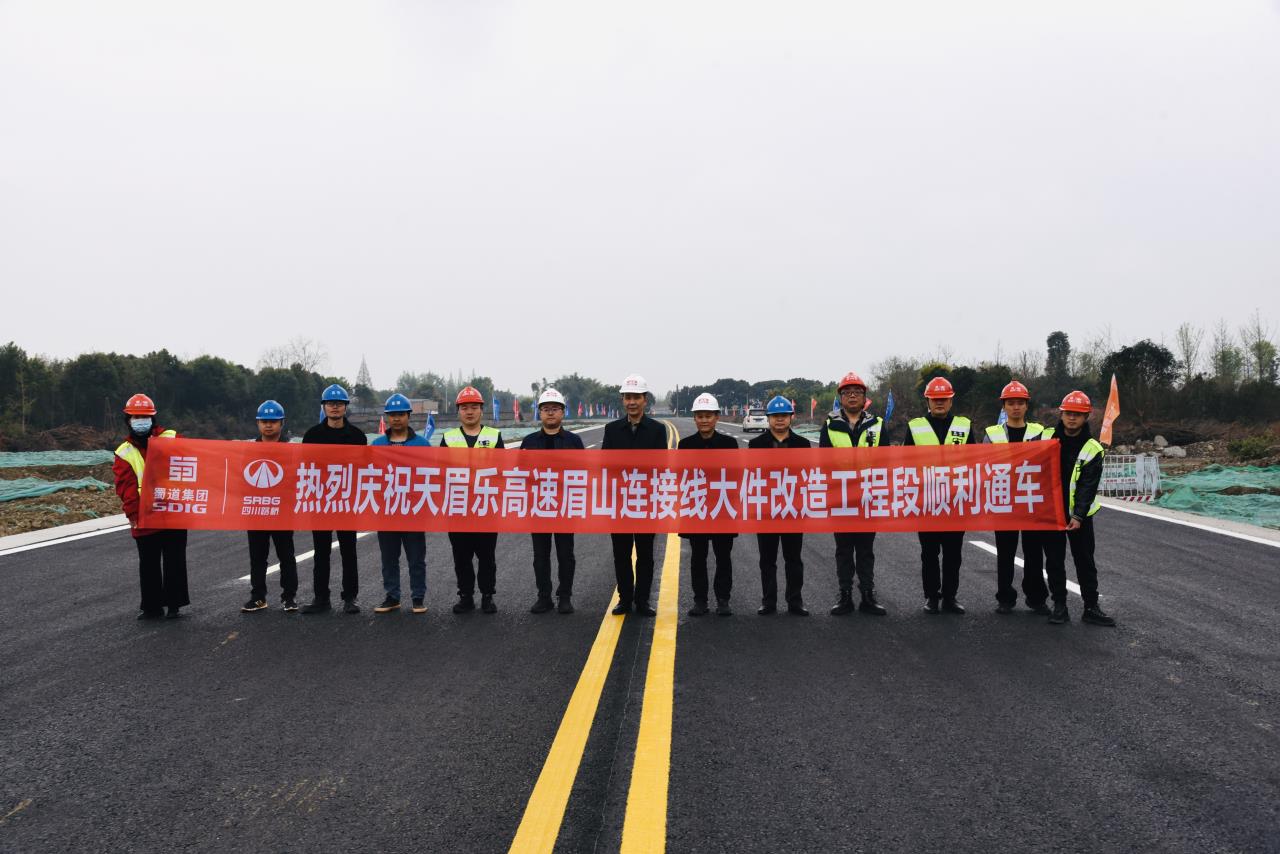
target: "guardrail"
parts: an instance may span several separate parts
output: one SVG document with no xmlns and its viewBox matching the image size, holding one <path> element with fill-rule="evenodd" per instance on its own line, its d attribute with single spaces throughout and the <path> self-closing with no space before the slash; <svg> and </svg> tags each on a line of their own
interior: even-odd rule
<svg viewBox="0 0 1280 854">
<path fill-rule="evenodd" d="M 1100 494 L 1123 500 L 1142 502 L 1150 502 L 1159 495 L 1161 476 L 1158 456 L 1145 454 L 1130 455 L 1108 454 L 1104 456 Z"/>
</svg>

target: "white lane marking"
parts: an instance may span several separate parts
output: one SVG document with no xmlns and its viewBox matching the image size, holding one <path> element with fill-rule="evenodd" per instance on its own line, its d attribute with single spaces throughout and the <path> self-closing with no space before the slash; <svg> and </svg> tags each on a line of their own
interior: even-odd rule
<svg viewBox="0 0 1280 854">
<path fill-rule="evenodd" d="M 998 550 L 995 546 L 982 541 L 970 540 L 970 544 L 980 548 L 994 555 L 998 554 Z M 1081 595 L 1081 588 L 1074 582 L 1067 580 L 1066 585 L 1069 591 L 1077 595 Z M 1024 567 L 1024 561 L 1020 558 L 1014 557 L 1015 566 Z M 1047 573 L 1042 571 L 1042 573 L 1047 581 Z"/>
<path fill-rule="evenodd" d="M 596 447 L 598 443 L 591 443 L 593 444 L 589 444 L 585 447 L 590 448 L 594 448 Z"/>
<path fill-rule="evenodd" d="M 14 547 L 0 551 L 0 557 L 61 544 L 97 536 L 128 530 L 130 526 L 126 524 L 105 528 L 98 530 L 44 541 L 37 543 Z"/>
<path fill-rule="evenodd" d="M 1273 540 L 1221 528 L 1205 523 L 1199 523 L 1170 517 L 1142 510 L 1137 507 L 1123 506 L 1117 503 L 1107 502 L 1104 506 L 1110 510 L 1115 510 L 1190 528 L 1214 533 L 1272 547 L 1280 548 L 1280 541 Z"/>
<path fill-rule="evenodd" d="M 296 563 L 300 564 L 304 561 L 313 557 L 316 551 L 312 550 L 295 557 Z M 276 563 L 268 567 L 266 571 L 266 575 L 274 574 L 280 570 L 280 564 Z M 375 532 L 357 532 L 357 540 L 368 536 Z M 245 575 L 238 580 L 243 581 L 247 581 L 251 580 L 251 575 Z M 332 542 L 333 545 L 338 544 L 335 538 Z"/>
</svg>

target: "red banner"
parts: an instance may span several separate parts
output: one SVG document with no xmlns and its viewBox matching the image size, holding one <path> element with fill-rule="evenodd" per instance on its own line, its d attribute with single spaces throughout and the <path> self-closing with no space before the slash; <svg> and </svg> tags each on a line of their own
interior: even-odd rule
<svg viewBox="0 0 1280 854">
<path fill-rule="evenodd" d="M 700 533 L 1059 529 L 1062 513 L 1057 441 L 964 446 L 682 451 L 535 451 L 484 449 L 363 447 L 174 439 L 149 442 L 142 494 L 141 526 L 148 528 L 549 532 L 667 532 Z"/>
</svg>

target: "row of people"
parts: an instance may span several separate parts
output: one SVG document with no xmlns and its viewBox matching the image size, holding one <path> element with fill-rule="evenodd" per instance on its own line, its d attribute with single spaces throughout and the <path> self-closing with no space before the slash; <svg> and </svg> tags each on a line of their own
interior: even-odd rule
<svg viewBox="0 0 1280 854">
<path fill-rule="evenodd" d="M 986 429 L 981 442 L 1060 440 L 1065 517 L 1061 531 L 997 531 L 997 613 L 1010 614 L 1018 602 L 1014 582 L 1019 539 L 1024 557 L 1022 589 L 1027 607 L 1056 624 L 1067 622 L 1065 553 L 1069 545 L 1084 601 L 1083 621 L 1101 625 L 1115 625 L 1099 605 L 1093 524 L 1104 449 L 1088 432 L 1089 398 L 1074 391 L 1062 401 L 1060 422 L 1052 428 L 1026 420 L 1031 394 L 1016 380 L 1002 390 L 1003 422 Z M 116 485 L 138 545 L 143 618 L 175 617 L 188 602 L 185 566 L 186 531 L 140 529 L 137 525 L 138 489 L 148 440 L 177 434 L 158 425 L 153 401 L 136 394 L 125 407 L 131 433 L 116 451 Z M 875 532 L 835 533 L 835 559 L 839 596 L 830 613 L 839 617 L 857 611 L 878 617 L 888 613 L 875 595 Z M 708 615 L 713 592 L 717 615 L 731 615 L 732 551 L 736 534 L 681 534 L 691 545 L 692 616 Z M 449 532 L 458 593 L 454 613 L 474 611 L 477 585 L 482 613 L 496 613 L 496 533 Z M 784 573 L 783 604 L 791 615 L 808 616 L 804 600 L 803 532 L 757 534 L 761 583 L 761 616 L 778 611 L 777 562 L 781 550 Z M 530 611 L 571 613 L 576 560 L 572 533 L 534 533 L 531 538 L 537 598 Z M 378 532 L 385 599 L 374 611 L 388 614 L 402 608 L 400 556 L 407 564 L 412 612 L 426 611 L 426 535 L 422 532 Z M 919 532 L 925 612 L 965 614 L 957 598 L 964 532 Z M 611 541 L 619 601 L 612 613 L 651 616 L 655 534 L 611 534 Z M 867 384 L 854 372 L 838 383 L 839 409 L 823 423 L 819 447 L 877 447 L 888 444 L 884 420 L 866 409 Z M 336 536 L 342 563 L 341 610 L 358 614 L 359 581 L 355 531 L 314 531 L 313 600 L 302 609 L 303 614 L 330 612 L 331 545 Z M 266 569 L 273 544 L 279 564 L 283 610 L 298 611 L 296 558 L 291 531 L 249 531 L 250 589 L 244 612 L 267 609 Z M 623 417 L 605 425 L 601 449 L 668 449 L 667 428 L 646 413 L 650 393 L 642 376 L 630 375 L 620 387 Z M 951 413 L 954 392 L 946 378 L 935 378 L 926 386 L 927 415 L 909 421 L 903 445 L 963 445 L 979 441 L 968 418 Z M 484 399 L 480 391 L 467 386 L 456 397 L 459 426 L 443 432 L 441 447 L 503 448 L 501 432 L 483 423 Z M 348 394 L 334 384 L 321 394 L 325 419 L 305 431 L 303 443 L 364 445 L 368 437 L 347 420 Z M 565 399 L 550 387 L 536 401 L 540 428 L 524 437 L 521 449 L 583 449 L 581 438 L 563 427 Z M 712 394 L 701 394 L 691 407 L 696 430 L 678 441 L 678 449 L 738 449 L 738 440 L 717 430 L 720 408 Z M 780 395 L 767 403 L 768 430 L 748 442 L 748 448 L 808 448 L 812 442 L 793 431 L 794 405 Z M 428 442 L 409 425 L 410 401 L 395 393 L 384 403 L 386 430 L 372 444 L 396 447 L 424 446 Z M 258 442 L 284 442 L 284 409 L 269 399 L 258 408 Z M 551 552 L 555 550 L 559 584 L 552 589 Z M 715 554 L 715 576 L 709 581 L 709 556 Z M 860 602 L 852 602 L 855 578 Z"/>
</svg>

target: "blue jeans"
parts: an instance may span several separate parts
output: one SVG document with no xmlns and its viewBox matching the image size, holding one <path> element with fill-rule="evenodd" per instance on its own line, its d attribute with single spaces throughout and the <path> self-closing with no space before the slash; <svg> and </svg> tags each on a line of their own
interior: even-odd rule
<svg viewBox="0 0 1280 854">
<path fill-rule="evenodd" d="M 425 599 L 426 585 L 426 570 L 425 566 L 426 546 L 425 532 L 378 532 L 377 536 L 381 553 L 383 584 L 387 597 L 397 600 L 401 598 L 399 557 L 402 547 L 404 552 L 409 571 L 411 594 L 414 599 Z"/>
</svg>

